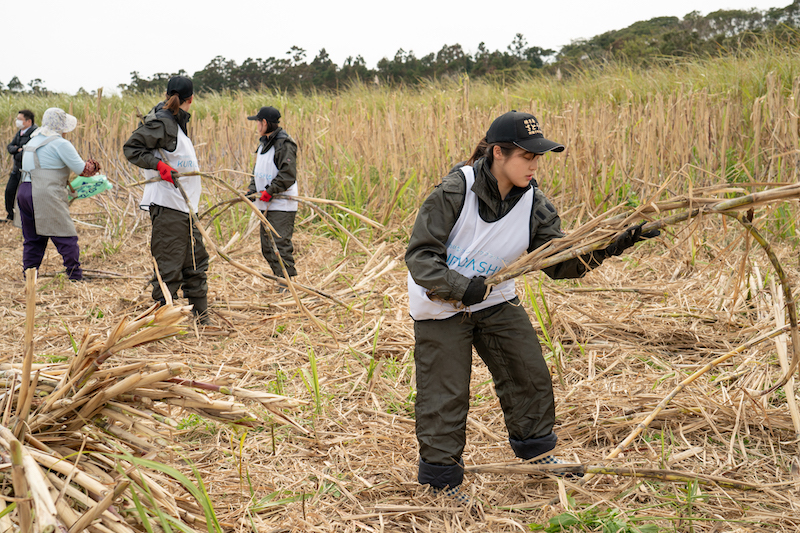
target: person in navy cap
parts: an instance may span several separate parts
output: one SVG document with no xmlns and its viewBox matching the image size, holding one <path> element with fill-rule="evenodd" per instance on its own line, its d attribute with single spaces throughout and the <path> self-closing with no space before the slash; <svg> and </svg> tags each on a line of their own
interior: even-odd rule
<svg viewBox="0 0 800 533">
<path fill-rule="evenodd" d="M 420 451 L 418 481 L 462 504 L 471 503 L 462 486 L 464 470 L 462 455 L 465 445 L 473 346 L 490 371 L 505 419 L 511 449 L 517 457 L 543 464 L 563 463 L 553 452 L 558 440 L 554 432 L 555 406 L 551 377 L 533 326 L 515 291 L 513 278 L 487 290 L 486 279 L 504 266 L 553 239 L 563 237 L 557 210 L 539 189 L 534 178 L 541 158 L 550 152 L 562 152 L 566 147 L 545 137 L 537 119 L 529 113 L 510 111 L 495 119 L 468 161 L 450 172 L 424 202 L 415 221 L 405 258 L 408 269 L 409 311 L 414 321 L 417 394 L 415 408 L 416 433 Z M 610 255 L 617 255 L 643 238 L 655 237 L 656 233 L 642 235 L 639 225 L 626 231 L 608 248 L 546 268 L 545 273 L 552 278 L 575 278 L 598 266 Z"/>
<path fill-rule="evenodd" d="M 298 195 L 296 156 L 298 147 L 296 143 L 279 124 L 281 116 L 279 110 L 271 106 L 260 107 L 257 115 L 247 116 L 248 120 L 256 121 L 257 131 L 259 138 L 252 178 L 247 191 L 247 195 L 256 197 L 255 204 L 264 214 L 277 233 L 272 235 L 280 258 L 276 254 L 264 225 L 260 227 L 261 252 L 276 276 L 284 278 L 281 260 L 289 278 L 297 276 L 292 239 L 298 202 L 290 198 L 281 197 L 275 198 L 279 194 L 291 197 Z M 286 291 L 285 285 L 279 284 L 278 291 Z"/>
</svg>

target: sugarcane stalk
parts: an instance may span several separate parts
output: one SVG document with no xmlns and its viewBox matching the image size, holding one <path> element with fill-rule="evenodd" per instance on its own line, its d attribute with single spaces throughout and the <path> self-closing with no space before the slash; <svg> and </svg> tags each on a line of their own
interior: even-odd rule
<svg viewBox="0 0 800 533">
<path fill-rule="evenodd" d="M 638 423 L 632 432 L 609 453 L 604 459 L 605 460 L 616 458 L 632 441 L 642 433 L 662 410 L 687 386 L 701 376 L 720 364 L 750 348 L 760 343 L 782 334 L 789 329 L 788 325 L 774 329 L 765 334 L 756 337 L 708 363 L 678 384 L 669 394 L 662 399 L 656 407 L 645 419 Z M 594 473 L 588 473 L 579 483 L 584 484 L 593 477 Z"/>
<path fill-rule="evenodd" d="M 198 230 L 203 238 L 217 255 L 230 264 L 244 271 L 254 273 L 255 271 L 235 261 L 229 256 L 215 245 L 201 225 L 196 213 L 191 208 L 191 204 L 186 193 L 179 180 L 176 177 L 174 184 L 180 192 L 189 208 L 189 213 L 195 226 Z M 209 178 L 222 184 L 240 196 L 254 212 L 264 226 L 268 229 L 267 233 L 272 241 L 273 248 L 275 248 L 274 239 L 271 237 L 274 230 L 261 212 L 242 194 L 231 187 L 227 183 L 212 176 L 198 172 L 196 173 L 179 174 L 178 178 L 185 175 L 198 175 Z M 279 254 L 277 256 L 284 271 L 284 276 L 293 296 L 304 313 L 311 321 L 323 331 L 329 334 L 336 340 L 336 335 L 334 331 L 307 310 L 302 304 L 294 289 L 291 285 Z M 162 152 L 162 159 L 166 160 L 164 153 Z"/>
<path fill-rule="evenodd" d="M 82 372 L 79 388 L 84 385 L 113 353 L 142 344 L 174 335 L 182 331 L 181 327 L 174 326 L 190 313 L 189 306 L 160 306 L 154 305 L 143 314 L 131 321 L 124 317 L 109 336 L 109 339 L 100 346 L 93 346 L 88 348 L 88 352 L 98 352 Z M 146 326 L 151 326 L 142 331 L 136 331 Z"/>
<path fill-rule="evenodd" d="M 280 198 L 297 201 L 307 205 L 316 204 L 331 205 L 342 211 L 354 216 L 363 222 L 377 229 L 385 229 L 385 225 L 371 219 L 362 214 L 352 210 L 344 206 L 341 201 L 328 199 L 300 196 L 294 196 L 283 193 L 279 193 L 273 196 L 275 198 Z M 243 201 L 241 194 L 236 191 L 238 197 L 221 201 L 206 209 L 199 217 L 201 219 L 215 209 L 222 206 L 229 206 Z M 212 176 L 200 173 L 201 176 L 212 178 Z M 182 175 L 192 175 L 190 172 Z M 249 198 L 248 194 L 243 196 Z"/>
<path fill-rule="evenodd" d="M 172 378 L 165 381 L 179 384 L 184 386 L 217 392 L 223 394 L 243 398 L 253 399 L 262 403 L 281 403 L 288 407 L 294 407 L 302 405 L 309 405 L 310 402 L 279 395 L 258 391 L 252 391 L 245 389 L 220 385 L 181 378 Z"/>
<path fill-rule="evenodd" d="M 30 448 L 28 451 L 34 460 L 39 464 L 44 467 L 66 476 L 72 474 L 72 478 L 75 483 L 89 491 L 98 494 L 104 493 L 107 489 L 106 485 L 98 481 L 93 477 L 78 469 L 74 469 L 74 465 L 45 453 Z"/>
<path fill-rule="evenodd" d="M 267 230 L 266 232 L 269 238 L 274 253 L 277 258 L 283 273 L 283 279 L 281 282 L 286 284 L 297 304 L 306 317 L 323 331 L 330 334 L 336 341 L 337 337 L 334 331 L 309 311 L 302 303 L 295 289 L 295 285 L 301 286 L 291 281 L 272 235 L 277 233 L 267 220 L 264 214 L 243 194 L 232 187 L 225 181 L 210 175 L 202 173 L 197 173 L 201 176 L 221 185 L 237 195 L 258 218 Z M 236 262 L 218 249 L 209 239 L 216 253 L 231 264 L 246 272 L 253 274 L 255 271 Z M 311 291 L 304 291 L 313 294 L 324 295 L 319 291 L 313 290 Z M 336 299 L 332 298 L 335 302 L 342 304 L 342 306 L 347 307 L 344 303 Z M 193 214 L 195 218 L 195 222 L 199 227 L 199 219 Z M 260 277 L 264 278 L 262 274 L 258 274 Z M 186 199 L 185 193 L 182 193 Z"/>
<path fill-rule="evenodd" d="M 131 414 L 141 418 L 149 420 L 155 424 L 162 426 L 166 430 L 175 430 L 178 425 L 176 421 L 164 417 L 153 412 L 136 408 L 126 403 L 122 403 L 113 401 L 109 401 L 107 405 L 110 410 L 116 411 L 125 415 Z"/>
<path fill-rule="evenodd" d="M 124 414 L 110 408 L 106 408 L 100 411 L 99 416 L 105 417 L 112 422 L 117 422 L 137 431 L 141 434 L 145 435 L 155 444 L 163 448 L 180 448 L 173 443 L 169 441 L 156 431 L 137 421 L 131 419 Z M 147 447 L 153 448 L 148 442 Z"/>
<path fill-rule="evenodd" d="M 25 427 L 28 413 L 25 407 L 29 393 L 31 384 L 31 366 L 33 362 L 33 334 L 35 319 L 36 293 L 36 283 L 37 269 L 30 268 L 25 271 L 26 281 L 26 319 L 24 337 L 23 360 L 23 366 L 21 378 L 21 389 L 18 397 L 17 408 L 17 421 L 14 429 L 14 433 L 17 438 L 20 438 Z"/>
<path fill-rule="evenodd" d="M 226 253 L 218 248 L 200 225 L 200 220 L 208 211 L 204 212 L 200 217 L 189 210 L 194 222 L 204 239 L 218 256 L 236 268 L 254 276 L 270 281 L 280 281 L 285 278 L 260 273 L 234 260 Z M 261 223 L 269 229 L 268 234 L 274 230 L 259 209 L 243 194 L 232 187 L 223 180 L 206 173 L 196 172 L 187 173 L 178 173 L 178 177 L 199 175 L 223 186 L 235 194 L 238 198 L 228 201 L 233 203 L 238 202 L 244 202 L 254 213 Z M 343 307 L 349 309 L 349 306 L 337 298 L 317 289 L 294 282 L 289 282 L 309 294 L 317 295 L 330 300 Z M 140 185 L 162 181 L 159 177 L 146 180 L 129 185 L 129 186 Z M 188 197 L 177 179 L 175 184 L 189 206 Z M 322 326 L 324 330 L 332 332 L 317 319 L 312 316 L 311 321 Z M 322 199 L 312 199 L 321 203 L 328 203 Z M 302 197 L 288 197 L 293 199 L 297 198 L 299 202 Z M 351 212 L 358 217 L 357 213 Z M 337 205 L 344 210 L 347 209 Z M 280 254 L 276 256 L 280 259 Z M 329 201 L 335 205 L 335 202 Z M 369 220 L 364 217 L 365 221 Z"/>
<path fill-rule="evenodd" d="M 31 506 L 31 499 L 24 472 L 22 452 L 22 446 L 15 437 L 9 444 L 11 454 L 12 470 L 12 484 L 14 489 L 14 493 L 18 499 L 17 504 L 17 509 L 19 520 L 19 524 L 21 533 L 31 533 L 33 521 Z"/>
<path fill-rule="evenodd" d="M 21 411 L 21 415 L 17 420 L 16 430 L 15 434 L 19 439 L 24 440 L 27 424 L 28 414 L 30 410 L 38 381 L 39 371 L 37 370 L 31 380 L 31 386 L 27 392 Z"/>
<path fill-rule="evenodd" d="M 24 480 L 24 487 L 20 484 L 20 490 L 24 490 L 25 495 L 29 494 L 33 501 L 38 531 L 42 533 L 51 533 L 59 526 L 56 509 L 49 492 L 41 470 L 31 456 L 30 452 L 16 439 L 11 431 L 4 427 L 0 427 L 0 442 L 11 450 L 12 458 L 12 479 L 22 473 Z M 14 482 L 15 492 L 18 484 Z"/>
<path fill-rule="evenodd" d="M 773 266 L 780 281 L 789 318 L 793 352 L 791 363 L 786 371 L 774 385 L 761 392 L 760 396 L 767 395 L 784 386 L 797 369 L 800 362 L 800 332 L 798 332 L 798 322 L 796 305 L 790 280 L 783 269 L 770 244 L 757 229 L 750 220 L 741 213 L 722 212 L 726 215 L 736 219 L 748 231 L 764 250 Z"/>
<path fill-rule="evenodd" d="M 763 490 L 760 485 L 742 482 L 719 476 L 701 475 L 689 472 L 669 470 L 602 466 L 578 464 L 544 465 L 536 465 L 528 463 L 510 463 L 512 464 L 478 465 L 465 467 L 465 471 L 475 473 L 524 474 L 553 474 L 580 473 L 585 475 L 612 475 L 628 477 L 654 479 L 672 482 L 697 482 L 703 485 L 712 486 L 716 485 L 724 488 L 742 490 Z"/>
<path fill-rule="evenodd" d="M 120 427 L 116 426 L 111 422 L 104 422 L 102 419 L 96 418 L 93 421 L 95 426 L 106 432 L 136 450 L 143 453 L 149 453 L 157 451 L 153 444 L 149 441 L 134 434 Z"/>
<path fill-rule="evenodd" d="M 80 427 L 83 423 L 83 421 L 89 419 L 100 405 L 109 399 L 136 388 L 136 386 L 142 379 L 142 375 L 138 373 L 129 376 L 117 383 L 106 388 L 100 394 L 95 394 L 87 404 L 78 412 L 77 419 L 67 430 L 74 430 Z"/>
<path fill-rule="evenodd" d="M 333 217 L 325 211 L 321 209 L 313 203 L 302 199 L 301 198 L 284 194 L 276 194 L 274 198 L 282 198 L 294 200 L 303 203 L 334 225 L 341 231 L 347 235 L 366 253 L 368 257 L 372 258 L 372 251 L 365 245 L 340 223 Z M 362 220 L 370 220 L 342 206 L 336 206 Z"/>
<path fill-rule="evenodd" d="M 6 513 L 4 516 L 0 517 L 0 533 L 11 533 L 14 529 L 11 521 L 8 515 L 5 500 L 0 499 L 0 513 Z"/>
<path fill-rule="evenodd" d="M 744 196 L 721 201 L 713 205 L 698 207 L 657 220 L 648 222 L 642 228 L 642 233 L 676 224 L 697 216 L 703 213 L 715 213 L 722 214 L 726 212 L 768 203 L 777 200 L 786 200 L 794 198 L 800 198 L 800 184 L 794 184 L 770 190 L 754 193 Z M 542 257 L 539 249 L 523 257 L 514 263 L 527 262 L 524 266 L 512 268 L 507 267 L 487 278 L 486 283 L 487 287 L 495 286 L 510 279 L 518 277 L 532 271 L 545 269 L 565 261 L 577 258 L 606 247 L 614 240 L 605 238 L 582 246 L 572 247 L 549 256 Z M 569 246 L 570 238 L 566 237 L 561 239 L 555 239 L 548 244 L 552 247 Z M 620 215 L 620 221 L 626 216 Z"/>
<path fill-rule="evenodd" d="M 112 505 L 115 500 L 129 487 L 131 481 L 125 480 L 117 483 L 112 491 L 108 491 L 100 501 L 80 517 L 78 521 L 73 524 L 69 529 L 69 533 L 77 533 L 82 531 L 87 528 L 90 524 Z"/>
</svg>

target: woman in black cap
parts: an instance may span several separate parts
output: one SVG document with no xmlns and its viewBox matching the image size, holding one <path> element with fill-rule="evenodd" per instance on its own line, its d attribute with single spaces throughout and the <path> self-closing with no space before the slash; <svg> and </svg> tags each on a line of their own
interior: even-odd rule
<svg viewBox="0 0 800 533">
<path fill-rule="evenodd" d="M 408 269 L 409 310 L 414 322 L 417 395 L 415 417 L 420 454 L 418 480 L 464 504 L 470 500 L 461 489 L 473 346 L 490 371 L 505 418 L 511 448 L 517 457 L 542 464 L 562 464 L 551 452 L 556 447 L 554 398 L 550 374 L 531 322 L 516 295 L 514 279 L 497 285 L 488 295 L 485 280 L 505 265 L 551 240 L 563 236 L 555 207 L 539 190 L 533 176 L 544 153 L 564 151 L 564 146 L 544 138 L 535 116 L 513 110 L 496 119 L 466 165 L 453 170 L 424 202 L 416 219 L 405 258 Z M 637 241 L 656 234 L 642 235 L 640 225 L 625 232 L 609 248 L 544 269 L 551 278 L 579 278 L 610 255 L 618 255 Z"/>
<path fill-rule="evenodd" d="M 146 184 L 140 205 L 141 209 L 149 211 L 152 224 L 151 252 L 157 263 L 158 273 L 175 299 L 179 288 L 188 299 L 200 324 L 208 324 L 207 281 L 208 255 L 199 232 L 192 222 L 190 211 L 197 213 L 202 186 L 199 175 L 177 177 L 178 173 L 200 172 L 195 150 L 187 132 L 187 124 L 191 116 L 188 112 L 193 102 L 193 83 L 186 76 L 174 76 L 168 82 L 165 101 L 158 103 L 148 114 L 123 147 L 124 156 L 132 163 L 144 169 L 144 177 L 162 179 Z M 165 303 L 165 298 L 154 273 L 152 296 L 154 300 Z M 188 204 L 174 183 L 177 178 L 188 197 Z"/>
<path fill-rule="evenodd" d="M 276 276 L 284 277 L 281 260 L 289 278 L 297 275 L 294 258 L 292 238 L 298 204 L 297 201 L 285 198 L 272 198 L 278 194 L 298 196 L 296 160 L 297 144 L 279 124 L 281 114 L 275 107 L 265 106 L 260 109 L 257 114 L 247 119 L 257 121 L 257 131 L 260 136 L 252 178 L 247 191 L 248 195 L 258 194 L 255 204 L 265 215 L 277 234 L 273 234 L 280 261 L 275 253 L 263 224 L 260 229 L 261 251 Z M 279 291 L 287 290 L 283 285 L 279 285 Z"/>
</svg>

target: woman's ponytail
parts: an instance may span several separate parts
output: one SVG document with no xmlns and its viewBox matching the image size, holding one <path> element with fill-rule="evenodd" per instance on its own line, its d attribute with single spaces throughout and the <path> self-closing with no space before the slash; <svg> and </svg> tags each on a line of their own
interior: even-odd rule
<svg viewBox="0 0 800 533">
<path fill-rule="evenodd" d="M 472 154 L 468 160 L 467 159 L 466 165 L 472 166 L 477 160 L 486 155 L 488 144 L 486 137 L 484 137 L 479 143 L 474 150 Z"/>
<path fill-rule="evenodd" d="M 180 108 L 181 103 L 179 95 L 176 93 L 174 93 L 170 96 L 168 96 L 166 102 L 165 100 L 164 108 L 167 109 L 175 115 L 177 115 Z"/>
<path fill-rule="evenodd" d="M 515 144 L 510 142 L 498 142 L 489 144 L 485 136 L 476 147 L 473 153 L 466 164 L 471 166 L 480 158 L 485 158 L 488 165 L 492 166 L 494 158 L 493 148 L 496 146 L 500 148 L 503 155 L 507 157 L 516 150 L 523 150 Z"/>
</svg>

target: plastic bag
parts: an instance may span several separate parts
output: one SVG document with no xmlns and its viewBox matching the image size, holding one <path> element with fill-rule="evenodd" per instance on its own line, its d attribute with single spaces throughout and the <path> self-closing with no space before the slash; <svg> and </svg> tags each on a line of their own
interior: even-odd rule
<svg viewBox="0 0 800 533">
<path fill-rule="evenodd" d="M 90 177 L 78 176 L 70 184 L 73 191 L 69 194 L 73 199 L 80 198 L 82 199 L 91 197 L 105 191 L 113 188 L 113 186 L 105 175 L 99 174 Z"/>
</svg>

